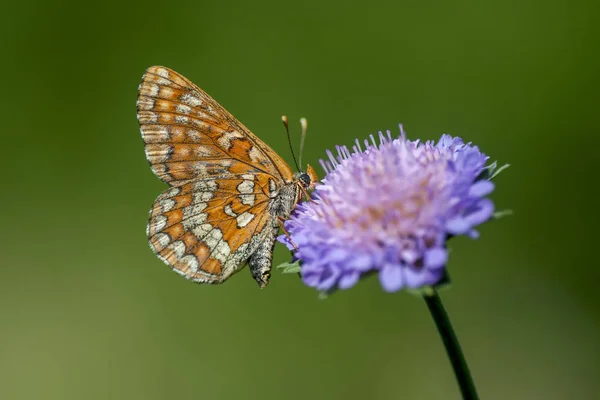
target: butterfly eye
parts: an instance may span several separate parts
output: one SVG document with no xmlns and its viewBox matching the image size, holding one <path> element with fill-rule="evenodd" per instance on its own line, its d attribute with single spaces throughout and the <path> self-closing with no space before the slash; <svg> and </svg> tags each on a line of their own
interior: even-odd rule
<svg viewBox="0 0 600 400">
<path fill-rule="evenodd" d="M 306 187 L 310 186 L 311 182 L 311 180 L 310 176 L 306 173 L 302 173 L 299 177 L 299 179 Z"/>
</svg>

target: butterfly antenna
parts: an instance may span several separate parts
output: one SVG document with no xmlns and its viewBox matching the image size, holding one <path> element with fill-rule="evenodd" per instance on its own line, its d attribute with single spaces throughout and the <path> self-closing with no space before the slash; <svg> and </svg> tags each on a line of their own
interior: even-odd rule
<svg viewBox="0 0 600 400">
<path fill-rule="evenodd" d="M 288 120 L 287 116 L 283 115 L 281 118 L 285 127 L 287 135 L 288 142 L 292 155 L 295 164 L 298 171 L 301 171 L 294 153 L 289 131 Z"/>
<path fill-rule="evenodd" d="M 299 164 L 302 165 L 302 157 L 305 140 L 306 135 L 307 131 L 307 119 L 303 117 L 303 118 L 300 119 L 300 122 L 302 130 L 300 145 L 299 156 Z"/>
</svg>

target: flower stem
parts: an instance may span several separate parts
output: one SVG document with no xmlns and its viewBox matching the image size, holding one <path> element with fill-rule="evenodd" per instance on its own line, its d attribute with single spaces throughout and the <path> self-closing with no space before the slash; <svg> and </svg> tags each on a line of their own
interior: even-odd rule
<svg viewBox="0 0 600 400">
<path fill-rule="evenodd" d="M 442 339 L 451 363 L 464 400 L 477 400 L 478 396 L 466 361 L 463 354 L 459 343 L 449 318 L 435 289 L 430 288 L 423 296 Z"/>
</svg>

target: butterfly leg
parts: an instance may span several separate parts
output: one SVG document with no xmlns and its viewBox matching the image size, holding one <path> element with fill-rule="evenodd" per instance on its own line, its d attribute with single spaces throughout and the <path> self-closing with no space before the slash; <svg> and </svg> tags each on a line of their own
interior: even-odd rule
<svg viewBox="0 0 600 400">
<path fill-rule="evenodd" d="M 257 282 L 260 288 L 264 288 L 269 282 L 272 263 L 273 250 L 275 245 L 275 239 L 279 228 L 276 226 L 266 232 L 262 236 L 262 240 L 254 252 L 250 256 L 248 263 L 250 271 L 253 277 Z"/>
<path fill-rule="evenodd" d="M 309 193 L 308 193 L 306 189 L 301 186 L 299 186 L 300 189 L 303 195 L 307 201 L 312 202 L 313 200 Z"/>
<path fill-rule="evenodd" d="M 277 221 L 279 225 L 279 226 L 283 232 L 289 240 L 293 247 L 297 250 L 298 250 L 298 248 L 294 243 L 291 238 L 291 236 L 285 228 L 284 224 L 285 220 L 284 218 L 278 216 Z"/>
</svg>

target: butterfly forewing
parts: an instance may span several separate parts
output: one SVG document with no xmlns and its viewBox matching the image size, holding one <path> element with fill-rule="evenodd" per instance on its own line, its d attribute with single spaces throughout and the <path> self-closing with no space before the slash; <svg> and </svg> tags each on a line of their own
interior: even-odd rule
<svg viewBox="0 0 600 400">
<path fill-rule="evenodd" d="M 150 67 L 146 72 L 139 87 L 138 116 L 147 158 L 155 174 L 171 186 L 157 198 L 151 211 L 147 231 L 151 248 L 166 263 L 183 276 L 198 282 L 220 283 L 236 271 L 254 253 L 263 255 L 252 258 L 267 263 L 265 278 L 255 277 L 262 287 L 268 282 L 268 271 L 272 249 L 263 250 L 264 244 L 274 242 L 278 217 L 272 206 L 281 202 L 278 192 L 282 187 L 295 188 L 293 173 L 287 164 L 271 149 L 234 118 L 207 94 L 181 75 L 165 67 Z M 287 202 L 296 201 L 293 193 L 285 198 Z"/>
<path fill-rule="evenodd" d="M 173 185 L 192 179 L 220 176 L 229 173 L 244 173 L 251 169 L 272 175 L 278 180 L 289 182 L 293 181 L 293 172 L 280 157 L 201 89 L 176 72 L 164 67 L 150 67 L 146 72 L 139 87 L 138 108 L 138 117 L 145 145 L 147 158 L 156 174 L 164 181 Z"/>
</svg>

